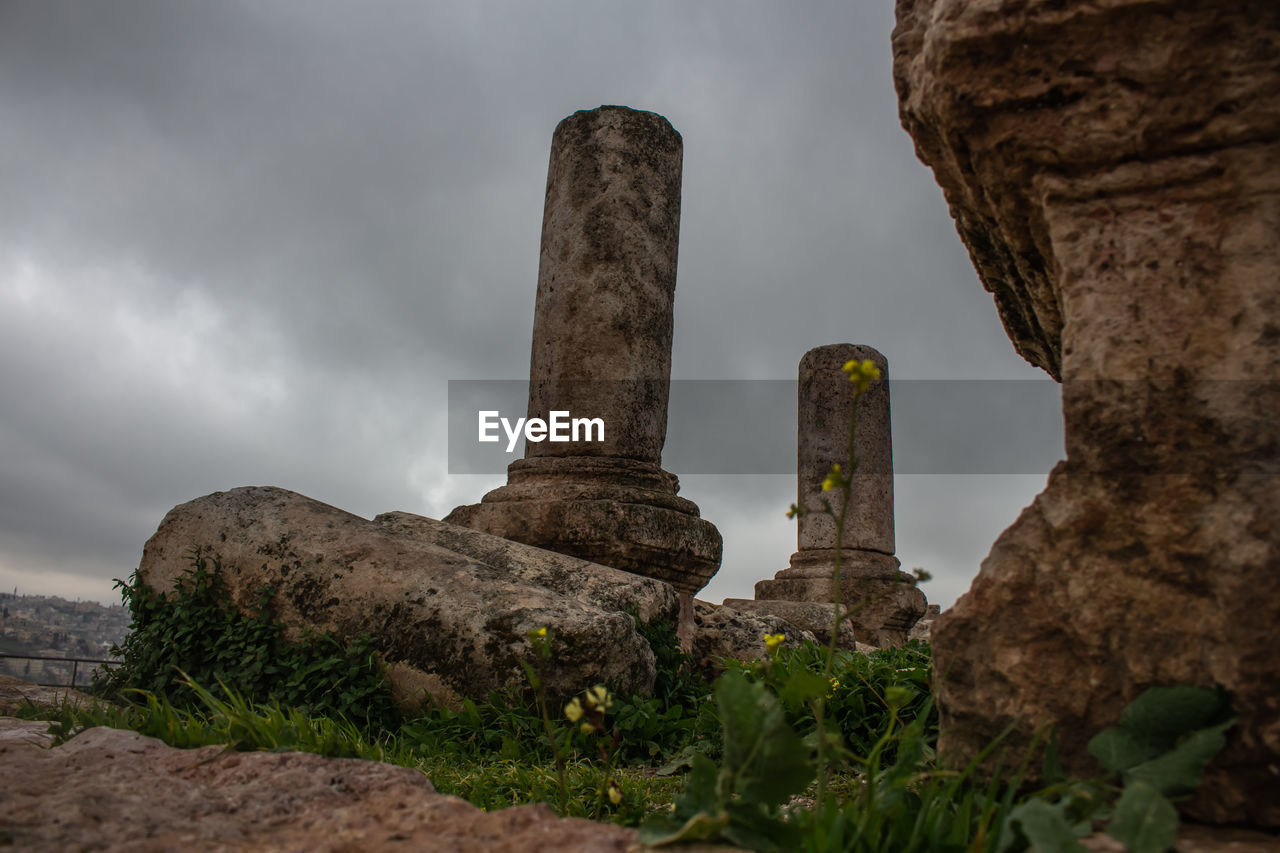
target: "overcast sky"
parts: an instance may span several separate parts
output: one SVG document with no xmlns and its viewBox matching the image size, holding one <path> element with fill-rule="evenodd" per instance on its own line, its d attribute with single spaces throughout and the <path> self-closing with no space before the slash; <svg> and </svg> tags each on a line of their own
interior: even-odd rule
<svg viewBox="0 0 1280 853">
<path fill-rule="evenodd" d="M 894 436 L 952 434 L 957 443 L 938 452 L 955 463 L 897 477 L 897 556 L 934 574 L 925 594 L 945 607 L 966 589 L 994 539 L 1043 486 L 1061 439 L 1056 391 L 1017 399 L 982 426 L 955 415 L 968 380 L 1045 380 L 1014 352 L 955 232 L 940 191 L 899 124 L 891 74 L 892 0 L 822 2 L 424 2 L 417 0 L 232 2 L 6 0 L 0 4 L 0 589 L 117 601 L 111 579 L 128 576 L 167 509 L 201 495 L 242 485 L 281 485 L 366 517 L 397 509 L 439 518 L 505 481 L 501 475 L 448 475 L 445 390 L 449 379 L 527 379 L 544 188 L 552 130 L 569 113 L 617 103 L 664 114 L 685 140 L 673 369 L 676 379 L 793 379 L 802 353 L 825 343 L 870 344 L 886 354 L 893 379 L 951 380 L 936 406 L 895 408 Z M 681 489 L 724 534 L 724 564 L 702 598 L 751 597 L 753 583 L 783 569 L 795 547 L 793 476 L 687 474 Z M 1052 447 L 1040 465 L 964 464 L 973 448 L 1006 446 L 1031 431 Z"/>
</svg>

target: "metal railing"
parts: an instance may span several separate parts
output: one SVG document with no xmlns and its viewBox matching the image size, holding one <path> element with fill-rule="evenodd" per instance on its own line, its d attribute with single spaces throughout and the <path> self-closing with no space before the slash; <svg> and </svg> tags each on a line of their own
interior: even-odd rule
<svg viewBox="0 0 1280 853">
<path fill-rule="evenodd" d="M 78 657 L 65 657 L 34 655 L 25 655 L 0 653 L 0 660 L 7 659 L 48 662 L 71 663 L 71 683 L 39 681 L 31 682 L 40 686 L 55 687 L 67 687 L 88 686 L 77 684 L 78 668 L 80 663 L 105 665 L 112 666 L 120 665 L 124 662 L 117 659 L 101 659 Z M 45 667 L 41 664 L 40 671 L 41 676 L 45 671 Z"/>
</svg>

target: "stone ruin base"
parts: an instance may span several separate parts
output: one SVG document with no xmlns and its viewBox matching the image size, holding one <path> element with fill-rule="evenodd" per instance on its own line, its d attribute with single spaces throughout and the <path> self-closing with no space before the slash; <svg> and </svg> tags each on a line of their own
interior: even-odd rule
<svg viewBox="0 0 1280 853">
<path fill-rule="evenodd" d="M 708 582 L 720 565 L 723 538 L 713 524 L 700 517 L 697 505 L 677 495 L 678 478 L 654 464 L 614 457 L 540 457 L 518 460 L 509 467 L 509 484 L 487 493 L 480 503 L 455 508 L 444 521 L 493 535 L 670 583 L 681 593 L 693 595 Z"/>
<path fill-rule="evenodd" d="M 900 570 L 898 559 L 890 555 L 862 549 L 845 549 L 841 555 L 842 573 L 841 596 L 842 608 L 853 606 L 858 609 L 847 617 L 841 628 L 842 647 L 853 649 L 858 645 L 878 647 L 904 645 L 913 626 L 926 614 L 927 600 L 911 575 Z M 780 571 L 774 578 L 756 583 L 754 599 L 726 599 L 724 605 L 743 611 L 776 615 L 818 636 L 824 643 L 829 642 L 834 611 L 832 601 L 835 588 L 833 577 L 835 549 L 805 549 L 792 554 L 790 568 Z"/>
</svg>

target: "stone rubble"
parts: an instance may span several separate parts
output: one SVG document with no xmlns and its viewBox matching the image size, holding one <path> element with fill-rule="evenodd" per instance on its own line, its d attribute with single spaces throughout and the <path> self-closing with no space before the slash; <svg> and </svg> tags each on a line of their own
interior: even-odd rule
<svg viewBox="0 0 1280 853">
<path fill-rule="evenodd" d="M 806 640 L 816 643 L 818 638 L 812 633 L 796 626 L 794 622 L 773 614 L 748 612 L 695 599 L 694 606 L 695 627 L 692 655 L 704 677 L 710 682 L 723 671 L 722 660 L 726 658 L 749 661 L 764 657 L 767 653 L 764 638 L 766 634 L 783 634 L 786 638 L 784 645 L 788 647 L 798 646 Z"/>
</svg>

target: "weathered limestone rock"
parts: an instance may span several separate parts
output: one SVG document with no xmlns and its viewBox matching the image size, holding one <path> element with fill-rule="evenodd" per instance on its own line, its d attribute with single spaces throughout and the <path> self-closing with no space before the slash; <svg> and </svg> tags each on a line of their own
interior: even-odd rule
<svg viewBox="0 0 1280 853">
<path fill-rule="evenodd" d="M 849 360 L 872 360 L 883 376 L 859 398 L 854 453 L 859 465 L 853 475 L 849 509 L 845 521 L 841 554 L 841 605 L 858 608 L 840 630 L 852 634 L 850 639 L 874 645 L 902 645 L 908 632 L 925 611 L 926 599 L 912 575 L 901 571 L 895 553 L 890 403 L 887 359 L 872 347 L 843 344 L 814 348 L 801 359 L 799 370 L 797 481 L 798 505 L 809 510 L 798 518 L 798 550 L 790 558 L 790 567 L 755 585 L 755 600 L 727 599 L 724 605 L 744 610 L 777 614 L 820 636 L 830 637 L 834 607 L 790 607 L 797 602 L 829 604 L 833 601 L 837 530 L 835 520 L 822 511 L 822 500 L 837 502 L 836 492 L 823 493 L 821 484 L 833 465 L 848 460 L 848 437 L 853 388 L 842 368 Z"/>
<path fill-rule="evenodd" d="M 776 632 L 787 633 L 789 638 L 797 630 L 801 639 L 807 639 L 811 635 L 821 645 L 830 645 L 835 610 L 833 603 L 792 601 L 775 599 L 762 600 L 726 599 L 723 606 L 761 617 L 770 616 L 794 627 L 791 632 L 783 628 Z M 838 640 L 838 647 L 848 651 L 855 651 L 866 654 L 881 646 L 858 639 L 859 635 L 867 636 L 860 628 L 850 629 L 850 621 L 846 620 L 842 625 Z M 901 643 L 882 642 L 881 645 L 901 645 Z"/>
<path fill-rule="evenodd" d="M 693 611 L 696 629 L 692 641 L 692 656 L 702 674 L 709 682 L 723 672 L 722 660 L 729 659 L 752 661 L 768 653 L 763 637 L 767 634 L 783 634 L 786 638 L 784 646 L 798 646 L 805 640 L 817 643 L 817 638 L 811 633 L 780 617 L 769 613 L 752 613 L 695 599 Z"/>
<path fill-rule="evenodd" d="M 213 494 L 173 508 L 145 547 L 138 575 L 153 588 L 167 592 L 188 565 L 190 549 L 197 544 L 220 554 L 232 601 L 247 610 L 263 583 L 274 586 L 273 614 L 295 634 L 310 627 L 348 641 L 366 632 L 375 636 L 385 659 L 413 668 L 401 692 L 414 694 L 434 676 L 450 690 L 439 700 L 448 705 L 459 695 L 482 699 L 492 689 L 525 684 L 520 662 L 531 655 L 525 632 L 544 626 L 554 629 L 557 645 L 556 669 L 547 676 L 548 689 L 566 695 L 601 681 L 623 691 L 653 689 L 654 657 L 626 608 L 650 618 L 675 619 L 679 607 L 674 591 L 666 584 L 572 558 L 404 513 L 389 513 L 370 521 L 278 487 L 247 487 Z"/>
<path fill-rule="evenodd" d="M 1014 719 L 1024 740 L 1038 723 L 1055 723 L 1067 770 L 1087 774 L 1097 768 L 1084 747 L 1091 734 L 1115 722 L 1123 706 L 1152 684 L 1220 684 L 1232 692 L 1239 722 L 1185 813 L 1207 821 L 1280 826 L 1280 471 L 1280 42 L 1280 8 L 1273 4 L 1222 4 L 1181 0 L 1026 2 L 1022 0 L 900 0 L 893 42 L 902 120 L 942 187 L 957 227 L 1019 353 L 1062 381 L 1067 455 L 1040 496 L 997 541 L 970 590 L 932 628 L 943 751 L 964 760 Z"/>
<path fill-rule="evenodd" d="M 677 605 L 673 591 L 668 585 L 651 581 L 647 582 L 612 571 L 603 571 L 601 566 L 576 558 L 511 541 L 489 534 L 441 521 L 404 512 L 390 512 L 376 516 L 374 522 L 390 533 L 408 536 L 478 561 L 515 579 L 594 605 L 611 612 L 633 611 L 641 623 L 672 619 Z"/>
<path fill-rule="evenodd" d="M 666 432 L 679 224 L 682 140 L 661 115 L 606 105 L 565 118 L 554 133 L 547 187 L 533 336 L 528 417 L 546 419 L 552 410 L 604 421 L 604 441 L 527 442 L 525 458 L 509 465 L 508 484 L 485 495 L 479 504 L 455 508 L 445 521 L 665 581 L 688 597 L 704 586 L 720 565 L 722 542 L 716 527 L 700 518 L 696 504 L 677 496 L 678 478 L 659 467 Z"/>
<path fill-rule="evenodd" d="M 413 769 L 357 759 L 328 758 L 306 753 L 230 752 L 220 745 L 182 751 L 131 731 L 94 727 L 55 748 L 37 733 L 49 725 L 0 717 L 0 843 L 22 850 L 141 850 L 366 851 L 403 850 L 525 853 L 531 850 L 625 851 L 635 847 L 635 830 L 579 819 L 559 819 L 542 803 L 486 813 L 457 797 L 437 793 L 425 775 Z"/>
</svg>

